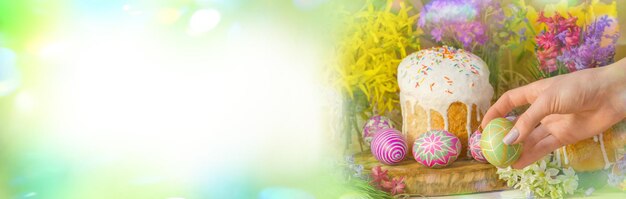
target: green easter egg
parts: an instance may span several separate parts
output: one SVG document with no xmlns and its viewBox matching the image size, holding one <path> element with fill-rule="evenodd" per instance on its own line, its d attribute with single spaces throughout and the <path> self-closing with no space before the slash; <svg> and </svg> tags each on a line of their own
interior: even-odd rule
<svg viewBox="0 0 626 199">
<path fill-rule="evenodd" d="M 488 123 L 484 130 L 483 129 L 482 136 L 480 142 L 480 146 L 484 156 L 489 163 L 498 167 L 506 167 L 518 160 L 521 153 L 521 144 L 507 145 L 502 141 L 505 136 L 511 130 L 513 126 L 512 122 L 504 118 L 496 118 Z"/>
</svg>

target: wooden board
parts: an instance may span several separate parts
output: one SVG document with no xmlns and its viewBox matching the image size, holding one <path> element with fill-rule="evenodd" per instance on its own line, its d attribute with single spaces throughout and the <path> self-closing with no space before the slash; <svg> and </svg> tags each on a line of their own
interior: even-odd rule
<svg viewBox="0 0 626 199">
<path fill-rule="evenodd" d="M 355 155 L 355 162 L 364 166 L 365 171 L 371 172 L 372 167 L 379 165 L 385 170 L 388 170 L 389 177 L 405 177 L 404 181 L 406 185 L 405 189 L 406 193 L 411 194 L 427 196 L 438 196 L 492 191 L 510 189 L 506 186 L 506 182 L 498 179 L 497 170 L 493 165 L 481 163 L 474 160 L 458 160 L 448 167 L 436 169 L 427 168 L 413 160 L 412 158 L 405 160 L 398 165 L 390 166 L 382 164 L 375 159 L 369 152 L 365 152 Z"/>
</svg>

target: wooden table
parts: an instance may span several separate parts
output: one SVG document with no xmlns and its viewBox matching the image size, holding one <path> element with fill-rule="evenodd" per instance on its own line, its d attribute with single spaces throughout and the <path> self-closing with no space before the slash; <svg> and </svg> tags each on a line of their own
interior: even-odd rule
<svg viewBox="0 0 626 199">
<path fill-rule="evenodd" d="M 405 191 L 410 194 L 418 194 L 426 196 L 436 196 L 495 191 L 508 189 L 505 182 L 499 179 L 496 173 L 497 169 L 492 165 L 484 163 L 480 163 L 474 160 L 458 160 L 448 167 L 435 169 L 425 167 L 411 158 L 404 161 L 397 165 L 392 166 L 384 165 L 377 161 L 369 152 L 366 152 L 355 155 L 355 162 L 364 166 L 365 171 L 370 172 L 372 167 L 380 165 L 382 169 L 387 170 L 390 177 L 405 177 L 404 181 L 406 185 Z"/>
</svg>

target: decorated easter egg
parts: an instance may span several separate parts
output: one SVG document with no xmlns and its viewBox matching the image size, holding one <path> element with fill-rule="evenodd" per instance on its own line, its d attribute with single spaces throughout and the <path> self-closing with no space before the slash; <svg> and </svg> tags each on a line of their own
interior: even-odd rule
<svg viewBox="0 0 626 199">
<path fill-rule="evenodd" d="M 480 145 L 480 141 L 482 134 L 479 130 L 476 130 L 471 136 L 469 140 L 469 149 L 472 156 L 476 161 L 483 163 L 487 163 L 487 161 L 484 156 L 481 150 Z"/>
<path fill-rule="evenodd" d="M 384 116 L 374 116 L 370 118 L 369 118 L 365 124 L 363 128 L 363 136 L 364 142 L 368 145 L 370 144 L 373 137 L 376 132 L 380 130 L 390 128 L 394 128 L 392 121 L 388 118 Z"/>
<path fill-rule="evenodd" d="M 402 161 L 405 157 L 407 153 L 407 146 L 406 142 L 399 131 L 395 129 L 390 128 L 386 129 L 382 129 L 375 133 L 371 143 L 371 151 L 374 157 L 382 163 L 389 165 L 397 164 Z"/>
<path fill-rule="evenodd" d="M 519 157 L 522 149 L 520 144 L 509 145 L 505 144 L 502 140 L 509 132 L 513 126 L 512 122 L 504 118 L 496 118 L 488 123 L 482 133 L 480 141 L 480 147 L 483 154 L 486 160 L 490 163 L 498 167 L 506 167 L 510 165 L 516 161 Z"/>
<path fill-rule="evenodd" d="M 459 156 L 462 148 L 458 137 L 447 131 L 443 130 L 432 130 L 420 135 L 415 141 L 413 147 L 413 152 L 414 158 L 418 163 L 431 168 L 437 168 L 444 167 L 453 163 Z"/>
</svg>

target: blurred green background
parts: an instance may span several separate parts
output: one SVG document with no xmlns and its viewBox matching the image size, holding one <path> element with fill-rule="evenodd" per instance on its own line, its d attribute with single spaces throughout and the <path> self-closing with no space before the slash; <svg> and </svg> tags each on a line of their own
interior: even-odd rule
<svg viewBox="0 0 626 199">
<path fill-rule="evenodd" d="M 285 198 L 331 197 L 338 188 L 328 183 L 332 175 L 326 171 L 320 121 L 320 70 L 332 39 L 328 31 L 334 26 L 332 8 L 326 0 L 170 0 L 27 0 L 21 1 L 1 0 L 0 8 L 0 198 Z"/>
</svg>

